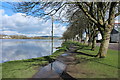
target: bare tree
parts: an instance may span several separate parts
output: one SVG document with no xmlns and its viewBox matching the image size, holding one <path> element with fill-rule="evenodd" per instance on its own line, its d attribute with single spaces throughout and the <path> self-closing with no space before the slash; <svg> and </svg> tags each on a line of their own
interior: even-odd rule
<svg viewBox="0 0 120 80">
<path fill-rule="evenodd" d="M 118 4 L 118 2 L 91 2 L 87 3 L 89 2 L 85 2 L 79 3 L 81 2 L 76 2 L 76 6 L 78 6 L 85 14 L 90 20 L 96 24 L 99 30 L 102 35 L 102 40 L 99 52 L 97 55 L 97 56 L 102 58 L 106 56 L 109 44 L 110 36 L 110 34 L 114 26 L 114 18 L 118 16 L 119 14 L 120 16 L 120 12 L 116 13 L 117 12 L 116 9 L 117 9 L 116 7 Z M 97 15 L 96 15 L 92 14 L 94 13 L 95 10 L 97 13 Z M 108 15 L 110 16 L 107 16 Z M 96 17 L 97 16 L 97 19 Z"/>
<path fill-rule="evenodd" d="M 14 3 L 13 5 L 17 7 L 15 7 L 16 11 L 27 13 L 25 14 L 29 15 L 33 15 L 37 17 L 45 16 L 46 18 L 46 15 L 53 15 L 57 13 L 58 12 L 64 11 L 64 9 L 67 5 L 72 4 L 74 6 L 75 4 L 74 10 L 69 9 L 67 9 L 73 13 L 73 15 L 78 11 L 82 10 L 84 13 L 88 18 L 90 20 L 95 24 L 102 35 L 102 40 L 101 45 L 99 51 L 100 52 L 96 55 L 99 57 L 101 57 L 101 58 L 106 56 L 108 48 L 110 38 L 110 34 L 114 26 L 114 22 L 115 16 L 116 18 L 119 14 L 120 16 L 120 12 L 115 9 L 118 9 L 119 3 L 120 2 L 76 2 L 72 3 L 66 2 L 22 2 L 20 3 Z M 48 16 L 47 16 L 48 18 L 50 17 Z"/>
</svg>

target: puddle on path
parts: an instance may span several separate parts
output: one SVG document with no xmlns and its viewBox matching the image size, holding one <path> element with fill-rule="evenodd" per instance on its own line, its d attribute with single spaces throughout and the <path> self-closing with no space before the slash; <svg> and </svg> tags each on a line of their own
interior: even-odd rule
<svg viewBox="0 0 120 80">
<path fill-rule="evenodd" d="M 69 54 L 65 53 L 65 54 L 60 55 L 62 56 L 69 56 Z"/>
<path fill-rule="evenodd" d="M 63 71 L 65 70 L 66 66 L 65 64 L 59 61 L 54 61 L 53 63 L 49 64 L 48 65 L 44 67 L 39 69 L 38 73 L 37 73 L 32 77 L 35 78 L 59 78 Z"/>
</svg>

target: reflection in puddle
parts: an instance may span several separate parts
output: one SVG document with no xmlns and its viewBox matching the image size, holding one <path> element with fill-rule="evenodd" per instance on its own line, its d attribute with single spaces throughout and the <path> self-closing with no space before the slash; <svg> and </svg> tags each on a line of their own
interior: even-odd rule
<svg viewBox="0 0 120 80">
<path fill-rule="evenodd" d="M 63 54 L 60 56 L 68 56 L 70 54 L 65 53 L 67 54 Z"/>
<path fill-rule="evenodd" d="M 2 53 L 2 62 L 10 61 L 15 60 L 27 59 L 39 57 L 51 55 L 51 41 L 49 40 L 35 40 L 23 39 L 25 40 L 21 39 L 3 39 L 1 43 L 0 41 L 0 44 L 3 46 L 1 47 L 0 48 L 2 51 L 3 52 L 0 52 L 1 55 Z M 62 41 L 57 40 L 54 42 L 54 46 L 57 47 L 61 45 Z M 53 49 L 54 51 L 57 49 Z"/>
<path fill-rule="evenodd" d="M 56 61 L 42 68 L 40 68 L 39 72 L 34 75 L 33 78 L 57 78 L 62 74 L 66 67 L 66 65 L 58 61 Z M 43 74 L 44 73 L 46 74 Z"/>
<path fill-rule="evenodd" d="M 59 74 L 61 74 L 65 69 L 66 67 L 67 66 L 59 61 L 56 61 L 50 64 L 52 64 L 52 70 L 53 70 Z"/>
</svg>

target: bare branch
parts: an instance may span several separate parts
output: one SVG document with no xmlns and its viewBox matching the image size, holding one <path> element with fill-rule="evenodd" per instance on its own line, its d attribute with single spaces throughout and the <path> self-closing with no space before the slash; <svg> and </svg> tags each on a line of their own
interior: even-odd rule
<svg viewBox="0 0 120 80">
<path fill-rule="evenodd" d="M 116 17 L 120 15 L 120 12 L 119 12 L 115 14 L 115 18 Z"/>
<path fill-rule="evenodd" d="M 83 6 L 78 3 L 80 2 L 77 2 L 77 6 L 83 11 L 88 18 L 96 24 L 98 24 L 98 21 L 91 16 L 88 12 Z"/>
<path fill-rule="evenodd" d="M 91 3 L 86 2 L 82 2 L 85 4 L 89 7 L 91 7 Z"/>
<path fill-rule="evenodd" d="M 117 2 L 111 2 L 110 10 L 109 11 L 109 15 L 108 22 L 109 24 L 113 24 L 113 21 L 115 17 L 115 7 L 117 4 Z"/>
<path fill-rule="evenodd" d="M 104 14 L 110 7 L 110 2 L 107 2 L 109 3 L 105 3 L 107 4 L 104 9 L 103 8 Z"/>
</svg>

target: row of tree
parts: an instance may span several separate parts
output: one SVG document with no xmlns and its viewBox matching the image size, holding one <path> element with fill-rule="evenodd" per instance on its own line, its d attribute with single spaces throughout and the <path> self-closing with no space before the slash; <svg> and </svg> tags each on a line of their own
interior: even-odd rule
<svg viewBox="0 0 120 80">
<path fill-rule="evenodd" d="M 29 37 L 24 35 L 0 35 L 0 39 L 51 39 L 51 36 L 46 36 L 48 37 L 44 36 L 33 36 Z M 60 37 L 55 37 L 54 35 L 54 39 L 60 39 Z"/>
<path fill-rule="evenodd" d="M 92 50 L 94 50 L 96 41 L 95 38 L 97 36 L 98 32 L 100 32 L 102 36 L 101 47 L 100 45 L 99 54 L 98 52 L 97 56 L 102 58 L 106 56 L 109 44 L 110 36 L 111 32 L 114 27 L 114 21 L 116 17 L 120 14 L 119 7 L 119 2 L 88 2 L 90 3 L 85 2 L 79 3 L 80 2 L 75 2 L 75 4 L 70 5 L 70 9 L 75 8 L 75 6 L 77 10 L 73 13 L 69 13 L 68 16 L 68 17 L 70 21 L 69 27 L 65 33 L 64 31 L 63 37 L 66 39 L 70 39 L 75 38 L 76 35 L 79 35 L 80 39 L 82 39 L 81 37 L 84 31 L 86 33 L 86 37 L 85 41 L 86 43 L 89 39 L 89 46 L 92 42 Z"/>
<path fill-rule="evenodd" d="M 72 2 L 51 2 L 47 1 L 45 2 L 21 2 L 11 4 L 14 5 L 14 9 L 15 11 L 25 13 L 27 15 L 31 15 L 37 17 L 42 17 L 46 19 L 47 19 L 54 15 L 57 21 L 58 20 L 63 21 L 62 17 L 66 17 L 70 27 L 67 30 L 63 35 L 65 39 L 67 39 L 74 38 L 76 34 L 80 34 L 78 35 L 81 36 L 84 30 L 86 32 L 88 37 L 90 37 L 89 40 L 90 43 L 95 41 L 94 40 L 94 39 L 98 31 L 99 32 L 100 32 L 102 36 L 102 40 L 99 52 L 97 55 L 99 57 L 105 57 L 107 53 L 110 38 L 110 34 L 114 26 L 114 20 L 119 14 L 120 16 L 120 5 L 119 7 L 120 2 L 76 2 L 78 1 Z M 88 40 L 86 37 L 86 41 Z"/>
<path fill-rule="evenodd" d="M 84 39 L 84 43 L 87 44 L 88 42 L 88 45 L 92 45 L 92 49 L 90 50 L 94 50 L 95 48 L 96 43 L 96 39 L 95 39 L 99 31 L 95 24 L 88 19 L 85 14 L 81 11 L 77 11 L 74 15 L 71 16 L 71 15 L 67 18 L 69 18 L 71 22 L 70 22 L 69 26 L 65 32 L 64 31 L 63 37 L 65 40 L 65 41 L 70 39 L 75 40 L 77 39 L 77 41 L 82 42 L 83 38 L 83 34 L 86 33 L 86 38 Z M 71 18 L 72 16 L 72 20 Z"/>
</svg>

